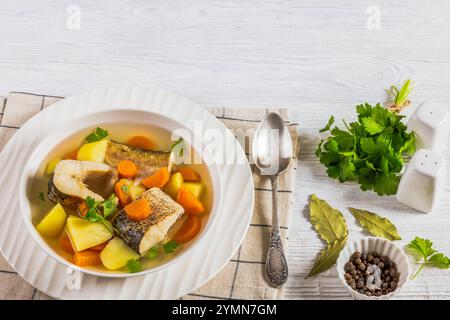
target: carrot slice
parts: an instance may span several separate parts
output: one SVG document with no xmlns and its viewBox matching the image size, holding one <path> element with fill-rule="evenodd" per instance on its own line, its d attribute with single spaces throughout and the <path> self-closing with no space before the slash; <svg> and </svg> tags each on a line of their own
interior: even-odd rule
<svg viewBox="0 0 450 320">
<path fill-rule="evenodd" d="M 118 172 L 121 177 L 128 178 L 130 178 L 135 177 L 138 171 L 137 167 L 132 161 L 128 160 L 124 160 L 120 161 L 117 167 Z"/>
<path fill-rule="evenodd" d="M 91 250 L 98 251 L 102 251 L 106 246 L 108 243 L 108 241 L 105 242 L 100 244 L 99 244 L 88 249 Z"/>
<path fill-rule="evenodd" d="M 78 252 L 75 252 L 74 257 L 74 261 L 76 265 L 82 267 L 101 264 L 101 261 L 99 251 L 89 250 L 90 249 Z"/>
<path fill-rule="evenodd" d="M 200 214 L 204 212 L 204 207 L 202 203 L 196 198 L 194 194 L 182 186 L 179 190 L 177 197 L 177 202 L 184 208 L 186 213 L 191 214 Z"/>
<path fill-rule="evenodd" d="M 67 252 L 73 254 L 74 252 L 74 250 L 71 243 L 69 238 L 64 231 L 63 237 L 62 235 L 60 238 L 60 243 L 63 249 Z"/>
<path fill-rule="evenodd" d="M 142 220 L 146 218 L 152 213 L 152 209 L 147 199 L 139 199 L 125 206 L 124 209 L 127 215 L 130 219 L 134 221 L 138 221 Z"/>
<path fill-rule="evenodd" d="M 131 197 L 129 193 L 130 181 L 126 179 L 120 179 L 115 185 L 115 193 L 119 200 L 119 204 L 123 207 L 130 203 L 131 201 Z"/>
<path fill-rule="evenodd" d="M 188 215 L 187 219 L 185 220 L 180 228 L 175 234 L 172 239 L 179 243 L 185 243 L 191 240 L 197 235 L 201 228 L 201 220 L 198 216 L 194 215 Z"/>
<path fill-rule="evenodd" d="M 138 135 L 132 137 L 128 140 L 127 145 L 137 148 L 145 150 L 151 150 L 154 148 L 154 144 L 152 140 L 149 138 L 145 136 Z"/>
<path fill-rule="evenodd" d="M 86 215 L 88 211 L 88 208 L 86 203 L 84 200 L 80 202 L 78 206 L 78 212 L 81 217 L 87 216 Z"/>
<path fill-rule="evenodd" d="M 176 170 L 178 172 L 183 176 L 184 181 L 192 181 L 196 182 L 200 181 L 200 175 L 192 169 L 190 168 L 185 167 L 181 167 Z"/>
<path fill-rule="evenodd" d="M 78 149 L 75 150 L 66 155 L 66 157 L 64 157 L 64 160 L 77 160 Z"/>
<path fill-rule="evenodd" d="M 162 188 L 166 185 L 169 180 L 170 176 L 170 174 L 167 168 L 163 167 L 157 171 L 152 175 L 144 179 L 142 182 L 147 188 L 157 187 L 158 188 Z"/>
</svg>

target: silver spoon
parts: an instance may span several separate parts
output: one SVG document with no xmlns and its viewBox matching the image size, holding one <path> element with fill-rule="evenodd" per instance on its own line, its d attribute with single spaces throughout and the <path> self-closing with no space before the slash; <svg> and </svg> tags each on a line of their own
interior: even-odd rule
<svg viewBox="0 0 450 320">
<path fill-rule="evenodd" d="M 288 168 L 291 162 L 293 155 L 293 149 L 291 137 L 283 119 L 277 113 L 269 113 L 260 123 L 255 133 L 252 145 L 252 152 L 254 163 L 259 169 L 261 175 L 268 175 L 270 179 L 272 187 L 272 227 L 271 234 L 265 267 L 265 276 L 270 285 L 277 288 L 282 286 L 286 281 L 288 277 L 288 267 L 281 241 L 280 236 L 277 207 L 278 180 L 278 176 Z"/>
</svg>

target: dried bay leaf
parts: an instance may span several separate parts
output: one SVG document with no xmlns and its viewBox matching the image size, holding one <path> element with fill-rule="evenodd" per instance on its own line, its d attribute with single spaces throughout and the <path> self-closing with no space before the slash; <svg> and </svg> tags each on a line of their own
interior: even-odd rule
<svg viewBox="0 0 450 320">
<path fill-rule="evenodd" d="M 340 253 L 346 244 L 348 235 L 348 229 L 344 217 L 340 211 L 331 207 L 325 200 L 319 199 L 314 193 L 311 197 L 310 206 L 310 220 L 320 237 L 327 242 L 327 246 L 323 249 L 317 257 L 315 262 L 309 274 L 306 278 L 312 277 L 325 271 L 334 265 Z"/>
<path fill-rule="evenodd" d="M 319 234 L 321 238 L 327 242 L 327 244 L 331 244 L 338 240 L 346 238 L 348 234 L 348 231 L 346 223 L 342 214 L 339 210 L 332 208 L 325 200 L 319 199 L 314 193 L 311 197 L 310 206 L 310 220 L 316 230 Z"/>
<path fill-rule="evenodd" d="M 325 271 L 335 264 L 338 257 L 340 253 L 346 244 L 347 240 L 347 235 L 343 239 L 336 240 L 332 243 L 327 245 L 327 247 L 321 251 L 317 257 L 313 267 L 310 272 L 306 278 L 312 277 Z"/>
<path fill-rule="evenodd" d="M 389 240 L 401 240 L 401 238 L 397 231 L 396 227 L 386 218 L 380 216 L 372 212 L 368 211 L 349 207 L 349 209 L 352 214 L 362 227 L 368 232 L 375 236 L 381 237 L 385 238 Z"/>
</svg>

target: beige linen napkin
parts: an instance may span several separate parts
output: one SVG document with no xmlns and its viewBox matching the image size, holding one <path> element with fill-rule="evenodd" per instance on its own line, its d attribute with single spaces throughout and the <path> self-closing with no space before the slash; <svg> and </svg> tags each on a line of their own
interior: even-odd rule
<svg viewBox="0 0 450 320">
<path fill-rule="evenodd" d="M 181 299 L 278 299 L 283 297 L 283 290 L 269 287 L 266 283 L 263 276 L 265 256 L 269 239 L 271 223 L 271 187 L 268 179 L 258 175 L 252 165 L 255 190 L 255 202 L 252 219 L 248 232 L 242 244 L 234 256 L 216 276 L 200 288 L 186 295 Z M 0 151 L 16 130 L 17 130 L 32 116 L 53 103 L 64 97 L 60 97 L 18 92 L 12 92 L 8 96 L 0 98 Z M 298 150 L 298 125 L 289 121 L 289 113 L 287 109 L 272 109 L 218 108 L 205 108 L 223 122 L 228 128 L 233 130 L 240 129 L 246 130 L 255 128 L 267 112 L 279 112 L 288 122 L 288 127 L 293 139 L 295 154 Z M 40 292 L 21 279 L 0 255 L 0 299 L 49 299 L 46 295 Z M 295 159 L 286 173 L 280 178 L 279 185 L 278 203 L 281 233 L 285 249 L 287 249 L 287 234 L 294 187 L 294 172 L 297 163 Z M 249 145 L 244 147 L 247 155 L 249 155 Z"/>
</svg>

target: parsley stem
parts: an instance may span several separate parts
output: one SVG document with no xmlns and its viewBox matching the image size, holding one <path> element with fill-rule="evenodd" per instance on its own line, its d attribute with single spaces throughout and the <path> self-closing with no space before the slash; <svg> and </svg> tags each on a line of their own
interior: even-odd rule
<svg viewBox="0 0 450 320">
<path fill-rule="evenodd" d="M 425 263 L 423 264 L 421 264 L 421 265 L 418 269 L 413 276 L 410 277 L 410 280 L 414 280 L 422 270 L 424 267 Z"/>
</svg>

